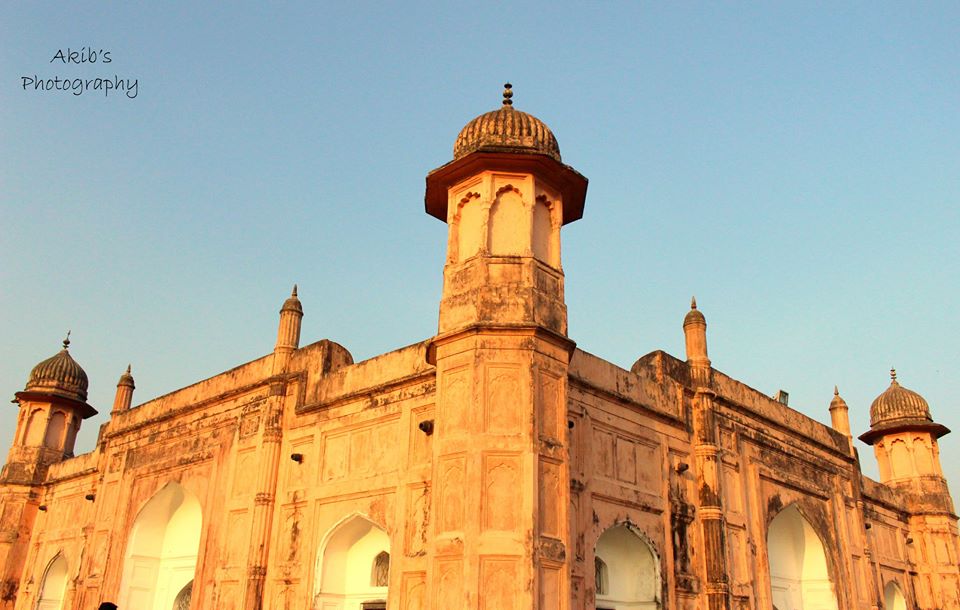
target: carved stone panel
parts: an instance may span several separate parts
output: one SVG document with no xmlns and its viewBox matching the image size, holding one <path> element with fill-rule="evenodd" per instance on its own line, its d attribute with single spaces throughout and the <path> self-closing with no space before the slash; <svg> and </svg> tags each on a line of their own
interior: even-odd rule
<svg viewBox="0 0 960 610">
<path fill-rule="evenodd" d="M 539 597 L 540 601 L 539 608 L 544 609 L 561 607 L 561 566 L 549 566 L 545 565 L 540 568 L 540 593 Z"/>
<path fill-rule="evenodd" d="M 482 530 L 514 531 L 518 525 L 518 513 L 521 508 L 518 501 L 518 491 L 521 487 L 521 461 L 517 454 L 493 454 L 484 456 L 483 467 Z"/>
<path fill-rule="evenodd" d="M 484 427 L 487 432 L 503 434 L 515 434 L 519 433 L 524 414 L 521 409 L 521 405 L 525 404 L 521 396 L 520 374 L 518 365 L 499 365 L 486 367 L 486 387 L 484 405 Z"/>
<path fill-rule="evenodd" d="M 458 369 L 450 370 L 443 374 L 441 385 L 442 398 L 438 416 L 439 424 L 445 427 L 445 431 L 449 433 L 466 432 L 470 422 L 473 405 L 471 398 L 470 370 L 463 367 Z"/>
<path fill-rule="evenodd" d="M 564 503 L 560 501 L 562 497 L 561 468 L 560 464 L 554 462 L 540 459 L 540 477 L 539 510 L 541 529 L 541 534 L 561 539 L 561 509 Z"/>
<path fill-rule="evenodd" d="M 616 467 L 617 479 L 621 482 L 633 485 L 637 482 L 636 444 L 630 440 L 622 437 L 617 437 L 615 446 L 616 450 Z"/>
<path fill-rule="evenodd" d="M 441 609 L 456 609 L 466 607 L 466 601 L 463 592 L 463 559 L 440 559 L 436 561 L 434 573 L 435 577 L 434 608 Z"/>
<path fill-rule="evenodd" d="M 347 475 L 347 467 L 349 440 L 349 436 L 345 433 L 335 435 L 331 435 L 326 438 L 324 442 L 322 473 L 322 481 L 331 481 L 343 478 Z"/>
<path fill-rule="evenodd" d="M 541 372 L 539 376 L 539 410 L 541 414 L 540 423 L 540 436 L 558 442 L 564 438 L 565 422 L 565 414 L 566 410 L 561 404 L 561 390 L 560 379 L 548 373 Z"/>
<path fill-rule="evenodd" d="M 520 607 L 521 588 L 518 558 L 492 557 L 480 557 L 480 591 L 484 594 L 480 595 L 480 610 L 512 610 Z"/>
<path fill-rule="evenodd" d="M 403 574 L 402 581 L 402 589 L 403 593 L 402 602 L 402 610 L 423 610 L 426 606 L 426 574 L 423 572 L 408 572 Z"/>
<path fill-rule="evenodd" d="M 437 483 L 439 496 L 438 523 L 437 531 L 441 533 L 446 532 L 459 531 L 463 528 L 464 518 L 464 504 L 465 490 L 464 486 L 465 468 L 465 458 L 461 455 L 447 456 L 440 461 L 439 468 L 440 476 Z"/>
<path fill-rule="evenodd" d="M 232 493 L 234 497 L 249 496 L 253 491 L 256 480 L 257 465 L 258 461 L 255 447 L 252 447 L 238 451 L 233 476 Z"/>
<path fill-rule="evenodd" d="M 417 556 L 424 555 L 426 551 L 426 539 L 428 534 L 429 516 L 430 487 L 426 485 L 412 485 L 408 487 L 407 510 L 407 516 L 405 526 L 405 551 L 408 556 Z"/>
</svg>

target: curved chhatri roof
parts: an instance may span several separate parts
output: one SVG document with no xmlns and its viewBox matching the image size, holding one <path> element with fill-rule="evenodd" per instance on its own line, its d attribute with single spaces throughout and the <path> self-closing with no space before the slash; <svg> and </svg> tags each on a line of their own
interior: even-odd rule
<svg viewBox="0 0 960 610">
<path fill-rule="evenodd" d="M 85 402 L 87 398 L 88 378 L 85 372 L 75 360 L 69 355 L 68 348 L 70 343 L 69 336 L 63 341 L 63 348 L 60 352 L 36 365 L 31 372 L 24 391 L 29 392 L 36 392 L 52 394 Z"/>
<path fill-rule="evenodd" d="M 871 428 L 898 421 L 932 422 L 929 406 L 926 400 L 917 393 L 901 386 L 897 380 L 896 371 L 891 368 L 891 385 L 872 402 L 870 409 L 870 420 Z"/>
<path fill-rule="evenodd" d="M 513 108 L 512 103 L 512 87 L 509 83 L 505 84 L 503 105 L 498 109 L 481 115 L 470 121 L 460 132 L 454 144 L 454 161 L 471 153 L 479 151 L 490 152 L 509 152 L 527 154 L 540 154 L 548 156 L 559 162 L 561 158 L 557 140 L 545 123 L 531 115 Z"/>
</svg>

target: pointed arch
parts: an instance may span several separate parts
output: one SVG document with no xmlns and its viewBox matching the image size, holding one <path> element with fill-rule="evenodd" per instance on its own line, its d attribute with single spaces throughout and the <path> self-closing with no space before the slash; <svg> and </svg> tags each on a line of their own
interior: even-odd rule
<svg viewBox="0 0 960 610">
<path fill-rule="evenodd" d="M 317 583 L 315 591 L 315 607 L 336 607 L 342 610 L 361 610 L 374 604 L 386 601 L 388 593 L 390 540 L 384 529 L 362 514 L 354 513 L 336 523 L 324 537 L 317 556 Z"/>
<path fill-rule="evenodd" d="M 40 594 L 36 610 L 61 610 L 63 607 L 68 578 L 68 564 L 63 554 L 58 552 L 48 564 L 45 570 L 40 588 Z"/>
<path fill-rule="evenodd" d="M 532 210 L 528 210 L 520 190 L 510 184 L 498 189 L 490 210 L 488 230 L 488 250 L 493 256 L 527 255 L 531 247 L 532 223 Z"/>
<path fill-rule="evenodd" d="M 906 610 L 907 607 L 905 598 L 897 582 L 893 580 L 887 582 L 884 588 L 884 610 Z"/>
<path fill-rule="evenodd" d="M 780 610 L 837 610 L 837 602 L 833 584 L 830 580 L 826 554 L 822 540 L 795 504 L 790 504 L 776 515 L 769 525 L 767 536 L 767 551 L 771 584 L 772 604 Z"/>
<path fill-rule="evenodd" d="M 157 492 L 140 510 L 131 528 L 124 557 L 124 566 L 121 582 L 119 606 L 147 610 L 168 610 L 173 607 L 177 598 L 194 579 L 198 559 L 202 524 L 202 511 L 197 497 L 176 482 L 170 482 Z"/>
<path fill-rule="evenodd" d="M 644 609 L 659 609 L 660 574 L 658 557 L 649 541 L 629 524 L 617 524 L 604 531 L 598 539 L 595 548 L 595 577 L 597 589 L 595 593 L 595 609 L 623 610 L 637 608 Z"/>
</svg>

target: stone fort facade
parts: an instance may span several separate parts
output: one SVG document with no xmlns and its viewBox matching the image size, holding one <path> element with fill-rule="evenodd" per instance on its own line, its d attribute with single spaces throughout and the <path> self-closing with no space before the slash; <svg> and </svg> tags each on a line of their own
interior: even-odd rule
<svg viewBox="0 0 960 610">
<path fill-rule="evenodd" d="M 345 347 L 326 340 L 300 346 L 301 304 L 295 293 L 282 304 L 276 348 L 258 359 L 134 407 L 130 370 L 120 378 L 112 410 L 92 453 L 73 455 L 74 439 L 82 421 L 97 413 L 87 402 L 88 379 L 67 348 L 35 367 L 17 398 L 16 434 L 0 479 L 0 610 L 92 609 L 111 601 L 124 610 L 214 609 L 425 610 L 631 609 L 784 610 L 960 609 L 957 518 L 939 462 L 938 439 L 949 431 L 933 421 L 927 401 L 893 380 L 871 405 L 871 427 L 858 438 L 874 447 L 881 481 L 862 475 L 843 398 L 834 392 L 828 427 L 712 368 L 707 349 L 705 318 L 694 302 L 682 323 L 687 348 L 683 358 L 653 350 L 626 370 L 577 348 L 568 333 L 561 254 L 561 227 L 582 216 L 588 180 L 562 162 L 556 139 L 544 122 L 513 108 L 509 86 L 502 107 L 468 122 L 456 140 L 453 160 L 426 176 L 426 212 L 448 224 L 448 242 L 437 336 L 356 364 Z"/>
</svg>

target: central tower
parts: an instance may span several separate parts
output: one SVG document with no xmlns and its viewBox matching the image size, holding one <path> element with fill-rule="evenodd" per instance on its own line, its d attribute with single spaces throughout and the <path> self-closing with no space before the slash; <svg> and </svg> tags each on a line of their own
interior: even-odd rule
<svg viewBox="0 0 960 610">
<path fill-rule="evenodd" d="M 567 321 L 560 252 L 560 227 L 581 217 L 588 180 L 562 162 L 556 138 L 543 122 L 512 107 L 512 89 L 507 83 L 502 108 L 479 116 L 464 127 L 454 145 L 454 160 L 426 176 L 426 212 L 448 223 L 448 245 L 438 331 L 430 352 L 437 369 L 437 396 L 427 580 L 431 607 L 479 610 L 569 608 L 571 537 L 568 524 L 569 488 L 566 404 L 568 366 L 575 344 L 567 338 Z"/>
</svg>

